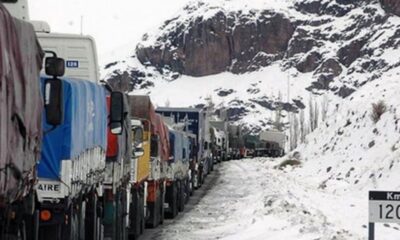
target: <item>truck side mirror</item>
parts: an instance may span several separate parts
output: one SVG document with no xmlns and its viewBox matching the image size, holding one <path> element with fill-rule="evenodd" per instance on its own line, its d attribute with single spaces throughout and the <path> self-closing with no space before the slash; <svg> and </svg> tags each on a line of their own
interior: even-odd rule
<svg viewBox="0 0 400 240">
<path fill-rule="evenodd" d="M 123 131 L 124 111 L 124 97 L 123 93 L 115 91 L 117 92 L 111 92 L 110 102 L 111 100 L 110 109 L 110 123 L 111 133 L 117 135 L 121 135 Z"/>
<path fill-rule="evenodd" d="M 144 155 L 144 149 L 141 147 L 136 147 L 134 151 L 134 156 L 136 157 L 140 157 Z"/>
<path fill-rule="evenodd" d="M 47 57 L 45 60 L 45 71 L 46 75 L 53 76 L 54 78 L 63 76 L 65 73 L 65 63 L 64 59 L 53 56 L 55 57 Z"/>
<path fill-rule="evenodd" d="M 62 124 L 64 115 L 63 106 L 63 90 L 62 81 L 59 79 L 56 78 L 52 79 L 46 79 L 45 82 L 45 100 L 44 98 L 45 106 L 45 111 L 47 123 L 50 125 L 56 126 Z"/>
<path fill-rule="evenodd" d="M 143 139 L 143 128 L 141 127 L 137 127 L 136 129 L 135 127 L 134 134 L 134 141 L 135 145 L 138 145 L 142 143 Z"/>
</svg>

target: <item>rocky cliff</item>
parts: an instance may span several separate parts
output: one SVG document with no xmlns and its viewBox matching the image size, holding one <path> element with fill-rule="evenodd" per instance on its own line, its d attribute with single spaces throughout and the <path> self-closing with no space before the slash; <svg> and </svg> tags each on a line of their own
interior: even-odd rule
<svg viewBox="0 0 400 240">
<path fill-rule="evenodd" d="M 264 10 L 260 12 L 253 11 L 246 14 L 239 12 L 231 12 L 227 14 L 221 10 L 215 13 L 212 17 L 204 20 L 202 16 L 198 16 L 191 21 L 186 26 L 177 19 L 167 22 L 165 27 L 175 26 L 175 31 L 168 31 L 163 35 L 158 38 L 158 44 L 148 46 L 138 45 L 137 50 L 137 56 L 141 62 L 155 66 L 161 69 L 167 67 L 176 72 L 183 74 L 194 76 L 202 76 L 220 73 L 226 71 L 231 71 L 235 73 L 241 73 L 253 70 L 252 65 L 265 65 L 272 60 L 282 59 L 295 30 L 295 26 L 285 15 Z"/>
<path fill-rule="evenodd" d="M 299 112 L 299 103 L 304 107 L 311 92 L 315 96 L 331 94 L 341 98 L 347 98 L 367 83 L 379 80 L 383 74 L 400 66 L 399 58 L 394 57 L 400 44 L 400 10 L 400 2 L 393 0 L 298 0 L 274 0 L 252 1 L 246 4 L 238 0 L 224 0 L 208 1 L 193 2 L 187 6 L 175 17 L 167 21 L 158 29 L 143 36 L 143 40 L 137 45 L 136 56 L 128 58 L 122 65 L 108 66 L 106 78 L 116 86 L 130 87 L 126 90 L 142 89 L 142 92 L 154 94 L 160 81 L 181 82 L 188 76 L 201 77 L 207 82 L 208 76 L 228 73 L 239 74 L 242 83 L 249 79 L 254 79 L 248 74 L 255 72 L 254 76 L 258 76 L 260 72 L 270 72 L 279 69 L 275 75 L 258 82 L 249 80 L 246 86 L 241 85 L 247 95 L 240 94 L 239 83 L 232 87 L 220 86 L 210 87 L 207 94 L 220 103 L 234 109 L 242 109 L 240 119 L 252 112 L 259 113 L 258 107 L 269 110 L 276 109 L 280 102 L 287 105 L 285 110 Z M 286 101 L 278 100 L 278 93 L 286 92 L 288 77 L 293 88 Z M 195 96 L 199 104 L 204 102 L 205 97 Z M 204 85 L 212 85 L 205 81 Z"/>
</svg>

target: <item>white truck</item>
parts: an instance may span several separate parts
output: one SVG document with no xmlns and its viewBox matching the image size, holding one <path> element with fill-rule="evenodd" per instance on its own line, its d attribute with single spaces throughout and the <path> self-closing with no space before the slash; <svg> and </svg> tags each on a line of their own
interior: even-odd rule
<svg viewBox="0 0 400 240">
<path fill-rule="evenodd" d="M 287 138 L 284 132 L 273 129 L 269 129 L 271 130 L 267 130 L 260 133 L 259 137 L 262 146 L 256 149 L 256 152 L 257 156 L 263 155 L 261 156 L 276 157 L 281 157 L 284 155 L 285 151 L 284 152 L 286 142 L 286 138 Z"/>
<path fill-rule="evenodd" d="M 213 146 L 213 156 L 214 162 L 219 162 L 227 160 L 227 156 L 229 148 L 229 141 L 228 122 L 225 120 L 217 119 L 213 119 L 209 121 L 212 128 Z"/>
</svg>

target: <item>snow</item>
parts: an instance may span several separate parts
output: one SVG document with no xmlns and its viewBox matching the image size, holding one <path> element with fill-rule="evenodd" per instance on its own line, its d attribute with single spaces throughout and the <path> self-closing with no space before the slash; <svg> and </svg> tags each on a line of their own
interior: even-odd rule
<svg viewBox="0 0 400 240">
<path fill-rule="evenodd" d="M 239 75 L 227 72 L 219 74 L 202 77 L 196 77 L 184 76 L 172 81 L 154 81 L 155 86 L 149 90 L 145 89 L 133 91 L 133 94 L 149 94 L 153 102 L 158 106 L 163 106 L 168 102 L 171 106 L 180 107 L 185 107 L 194 106 L 200 103 L 206 104 L 209 97 L 213 102 L 217 103 L 217 107 L 228 105 L 235 108 L 237 101 L 243 101 L 249 113 L 240 122 L 255 126 L 260 125 L 260 121 L 266 121 L 272 117 L 272 112 L 253 102 L 261 99 L 278 101 L 281 94 L 281 101 L 288 99 L 288 77 L 290 84 L 290 99 L 301 99 L 309 94 L 304 87 L 310 84 L 311 74 L 295 74 L 291 75 L 287 72 L 281 70 L 281 65 L 278 63 L 256 72 Z M 233 90 L 233 92 L 226 96 L 218 96 L 220 90 Z M 244 106 L 239 103 L 239 107 Z"/>
<path fill-rule="evenodd" d="M 359 58 L 348 67 L 341 65 L 343 71 L 329 86 L 339 88 L 345 85 L 356 90 L 353 94 L 344 99 L 330 92 L 315 90 L 313 97 L 321 108 L 324 99 L 328 100 L 326 121 L 319 118 L 319 127 L 307 136 L 295 151 L 300 154 L 301 167 L 279 170 L 274 168 L 279 162 L 289 158 L 293 153 L 281 159 L 254 159 L 225 163 L 220 170 L 223 175 L 195 209 L 171 226 L 162 230 L 166 239 L 341 239 L 366 239 L 368 220 L 368 190 L 400 190 L 400 105 L 398 98 L 400 90 L 399 48 L 381 46 L 394 37 L 400 25 L 400 17 L 391 16 L 383 23 L 374 23 L 360 29 L 346 31 L 358 17 L 373 18 L 359 8 L 342 17 L 322 16 L 314 20 L 329 18 L 330 21 L 319 26 L 304 26 L 307 32 L 328 32 L 329 37 L 339 34 L 339 40 L 320 40 L 323 44 L 318 50 L 325 59 L 332 58 L 337 59 L 337 50 L 371 33 L 375 34 L 361 50 L 372 50 L 371 57 Z M 145 68 L 134 58 L 126 58 L 125 62 L 121 62 L 103 73 L 106 76 L 116 70 L 136 68 L 152 74 L 149 78 L 156 86 L 148 89 L 135 89 L 132 94 L 149 94 L 158 107 L 168 102 L 171 106 L 186 107 L 212 100 L 216 106 L 243 107 L 247 111 L 246 115 L 235 123 L 254 127 L 261 126 L 273 118 L 274 113 L 258 104 L 253 100 L 284 101 L 300 100 L 306 105 L 305 114 L 308 123 L 308 104 L 311 93 L 306 89 L 317 77 L 312 73 L 301 73 L 293 68 L 287 68 L 285 60 L 276 62 L 269 66 L 254 72 L 237 75 L 227 72 L 199 78 L 187 76 L 181 76 L 174 80 L 160 74 L 153 68 Z M 142 44 L 153 44 L 162 33 L 168 29 L 202 14 L 209 17 L 219 8 L 228 11 L 234 10 L 238 0 L 208 2 L 182 15 L 177 22 L 155 32 Z M 377 239 L 398 239 L 400 235 L 398 224 L 377 224 Z M 376 124 L 371 120 L 372 104 L 381 100 L 385 102 L 387 110 Z M 371 60 L 386 62 L 386 66 L 369 71 L 361 65 Z M 293 11 L 290 1 L 281 1 L 277 11 Z M 384 13 L 375 2 L 366 7 L 377 9 L 375 17 L 383 17 Z M 244 6 L 243 11 L 263 7 L 259 5 L 266 0 Z M 233 92 L 223 97 L 217 94 L 222 90 Z M 203 14 L 207 9 L 211 9 L 208 16 Z M 297 18 L 296 13 L 285 14 Z M 288 122 L 287 114 L 282 121 Z"/>
<path fill-rule="evenodd" d="M 131 94 L 149 94 L 156 105 L 163 106 L 167 101 L 173 106 L 186 107 L 206 103 L 210 97 L 217 107 L 231 107 L 242 108 L 246 113 L 238 122 L 252 128 L 257 127 L 263 129 L 270 128 L 267 124 L 272 118 L 274 113 L 256 102 L 262 101 L 273 103 L 279 101 L 293 103 L 293 100 L 301 101 L 306 106 L 311 94 L 306 88 L 311 86 L 317 79 L 319 75 L 311 73 L 300 73 L 294 68 L 287 68 L 291 60 L 286 59 L 277 61 L 271 65 L 254 72 L 237 75 L 227 72 L 199 78 L 182 75 L 175 80 L 174 73 L 164 69 L 162 75 L 153 67 L 144 67 L 133 54 L 133 47 L 127 47 L 115 52 L 110 58 L 116 65 L 102 71 L 102 76 L 106 79 L 118 72 L 135 69 L 150 74 L 145 78 L 155 84 L 153 88 L 141 89 L 135 89 Z M 359 39 L 375 31 L 374 39 L 364 46 L 363 50 L 376 49 L 370 58 L 360 58 L 348 67 L 341 65 L 343 72 L 329 85 L 338 89 L 344 86 L 355 89 L 369 81 L 378 77 L 385 71 L 399 63 L 397 56 L 398 49 L 380 48 L 387 40 L 395 34 L 395 30 L 400 26 L 400 17 L 389 17 L 387 21 L 381 24 L 374 24 L 361 28 L 357 27 L 349 28 L 355 24 L 357 19 L 369 20 L 374 17 L 381 17 L 386 13 L 375 3 L 354 9 L 344 16 L 340 17 L 325 15 L 318 16 L 300 13 L 294 9 L 294 0 L 252 0 L 245 3 L 239 0 L 204 0 L 192 2 L 182 9 L 163 25 L 147 34 L 140 44 L 144 46 L 166 46 L 171 44 L 169 40 L 163 41 L 158 40 L 163 36 L 183 25 L 184 29 L 192 22 L 199 17 L 206 19 L 221 11 L 227 15 L 240 13 L 247 16 L 249 21 L 255 21 L 262 10 L 268 10 L 282 13 L 295 21 L 307 19 L 324 22 L 323 24 L 314 26 L 306 24 L 298 27 L 304 29 L 311 39 L 314 33 L 320 32 L 326 35 L 325 40 L 317 39 L 321 46 L 314 47 L 313 51 L 317 51 L 323 54 L 323 59 L 337 59 L 337 53 L 339 49 L 349 44 L 354 40 Z M 372 60 L 389 64 L 382 69 L 366 72 L 361 65 Z M 318 94 L 312 97 L 320 101 L 324 95 L 328 95 L 332 102 L 340 104 L 341 100 L 329 93 L 314 89 L 313 93 Z M 224 96 L 217 95 L 221 91 L 232 91 L 230 95 Z M 297 54 L 292 58 L 305 59 L 306 55 Z M 283 121 L 288 123 L 288 113 L 284 112 Z M 329 39 L 336 35 L 342 36 L 336 41 Z M 366 14 L 366 7 L 370 13 L 375 11 L 374 16 Z M 130 49 L 128 54 L 124 49 Z M 261 52 L 257 54 L 266 54 Z"/>
<path fill-rule="evenodd" d="M 368 192 L 351 189 L 344 193 L 334 193 L 330 190 L 316 188 L 308 178 L 299 176 L 297 171 L 305 171 L 313 165 L 306 164 L 296 169 L 288 167 L 282 171 L 274 167 L 279 163 L 280 159 L 255 158 L 223 163 L 218 169 L 219 175 L 213 186 L 195 207 L 173 223 L 161 228 L 160 235 L 164 239 L 224 239 L 228 240 L 273 239 L 285 239 L 307 240 L 316 239 L 327 240 L 336 239 L 345 240 L 350 239 L 355 240 L 367 238 L 368 212 Z M 384 225 L 376 223 L 376 239 L 392 240 L 397 239 L 400 234 L 397 224 Z"/>
</svg>

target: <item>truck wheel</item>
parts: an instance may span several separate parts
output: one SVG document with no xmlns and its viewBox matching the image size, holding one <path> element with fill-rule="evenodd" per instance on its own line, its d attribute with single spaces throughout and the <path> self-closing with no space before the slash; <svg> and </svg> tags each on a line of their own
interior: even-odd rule
<svg viewBox="0 0 400 240">
<path fill-rule="evenodd" d="M 85 238 L 85 231 L 86 213 L 86 200 L 85 202 L 82 198 L 79 203 L 78 223 L 78 230 L 79 238 L 77 239 L 84 240 Z"/>
<path fill-rule="evenodd" d="M 179 180 L 179 190 L 178 194 L 179 198 L 177 199 L 179 199 L 178 204 L 179 202 L 178 208 L 179 212 L 182 212 L 184 210 L 185 202 L 185 180 Z"/>
<path fill-rule="evenodd" d="M 137 189 L 134 189 L 130 192 L 132 192 L 132 200 L 130 208 L 131 209 L 129 213 L 130 217 L 130 229 L 129 234 L 130 232 L 130 239 L 136 239 L 140 236 L 142 223 L 141 212 L 143 212 L 143 208 L 141 211 L 140 208 L 141 204 L 140 203 L 140 195 Z"/>
<path fill-rule="evenodd" d="M 129 230 L 127 226 L 126 225 L 126 221 L 125 223 L 127 210 L 126 208 L 127 204 L 127 197 L 124 191 L 118 194 L 119 198 L 118 197 L 117 213 L 118 213 L 116 222 L 117 224 L 116 229 L 118 229 L 117 236 L 118 234 L 118 240 L 127 240 L 128 238 L 128 234 Z"/>
<path fill-rule="evenodd" d="M 160 216 L 159 218 L 160 213 L 160 209 L 159 205 L 160 199 L 159 189 L 157 189 L 156 192 L 156 198 L 154 202 L 147 202 L 147 208 L 149 212 L 149 218 L 146 222 L 146 226 L 150 228 L 155 228 L 159 225 L 160 221 Z"/>
<path fill-rule="evenodd" d="M 144 187 L 141 187 L 139 193 L 139 209 L 140 223 L 140 234 L 142 234 L 144 233 L 145 225 L 145 217 L 146 219 L 145 213 L 145 209 L 144 200 L 145 202 L 144 195 Z"/>
<path fill-rule="evenodd" d="M 159 211 L 160 220 L 160 224 L 163 224 L 164 223 L 165 215 L 164 207 L 165 199 L 165 190 L 163 186 L 163 184 L 160 188 L 160 192 Z"/>
<path fill-rule="evenodd" d="M 158 202 L 156 199 L 156 202 L 148 202 L 147 205 L 149 212 L 149 218 L 147 222 L 146 220 L 146 226 L 150 228 L 156 228 L 158 225 L 159 221 L 157 216 L 158 214 L 159 208 L 155 206 L 158 206 Z"/>
<path fill-rule="evenodd" d="M 192 193 L 191 192 L 191 182 L 188 177 L 185 180 L 185 203 L 186 205 L 189 201 L 190 197 Z"/>
<path fill-rule="evenodd" d="M 167 216 L 167 218 L 173 219 L 178 213 L 178 183 L 177 181 L 173 181 L 167 188 L 167 192 L 166 201 L 168 203 L 169 209 Z"/>
<path fill-rule="evenodd" d="M 88 197 L 87 204 L 86 203 L 85 224 L 85 239 L 88 240 L 98 240 L 102 239 L 100 226 L 101 222 L 101 220 L 99 216 L 99 212 L 98 208 L 99 202 L 97 195 L 95 192 L 91 192 Z"/>
<path fill-rule="evenodd" d="M 195 172 L 192 178 L 193 190 L 195 190 L 199 188 L 199 184 L 198 177 L 198 175 L 199 177 L 198 172 Z"/>
</svg>

